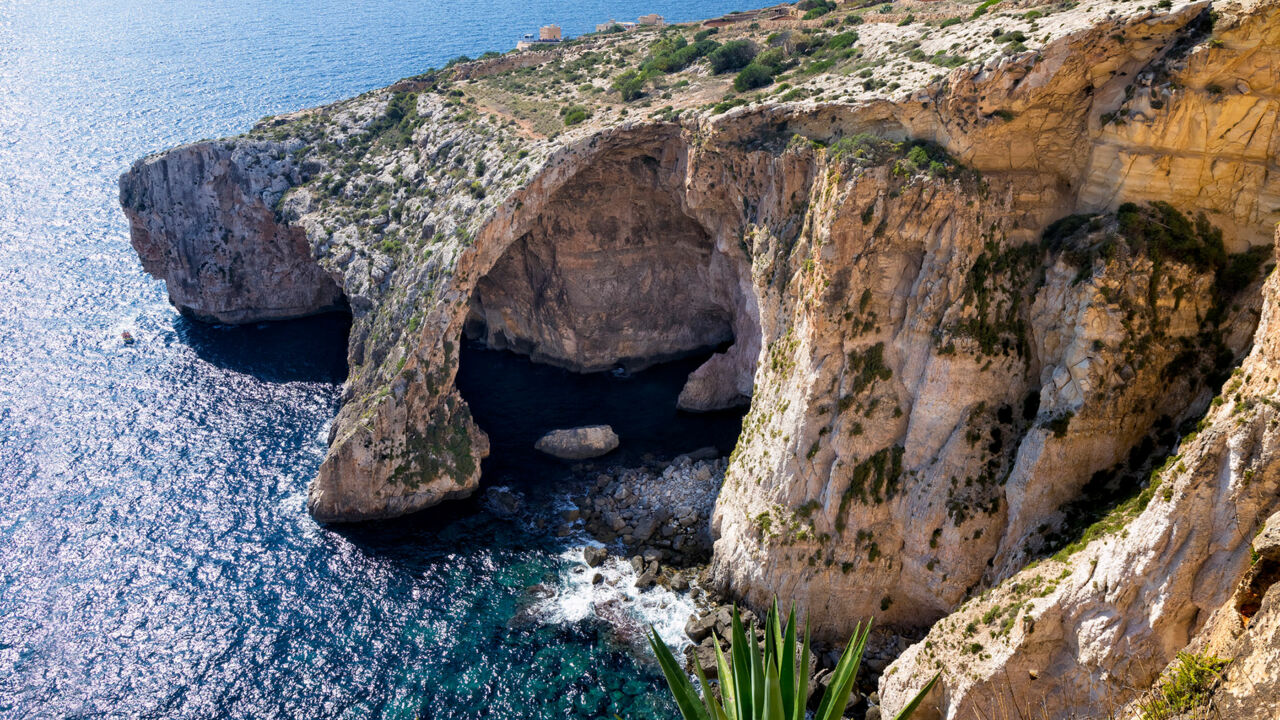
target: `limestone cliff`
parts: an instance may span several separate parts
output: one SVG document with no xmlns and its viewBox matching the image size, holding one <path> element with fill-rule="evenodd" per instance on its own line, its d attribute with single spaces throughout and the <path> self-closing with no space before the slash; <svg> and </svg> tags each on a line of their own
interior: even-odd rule
<svg viewBox="0 0 1280 720">
<path fill-rule="evenodd" d="M 819 635 L 841 635 L 862 618 L 924 629 L 985 589 L 1004 593 L 1034 560 L 1075 541 L 1097 507 L 1130 493 L 1201 414 L 1252 340 L 1262 304 L 1259 283 L 1280 204 L 1280 4 L 1179 3 L 1152 11 L 1120 2 L 982 7 L 906 0 L 879 12 L 840 11 L 728 25 L 714 36 L 690 25 L 576 40 L 552 52 L 467 62 L 327 107 L 264 120 L 244 137 L 190 145 L 140 161 L 121 180 L 121 197 L 144 268 L 167 281 L 175 306 L 226 323 L 288 317 L 346 304 L 353 316 L 349 381 L 308 506 L 319 521 L 353 521 L 401 515 L 475 490 L 488 444 L 452 383 L 463 335 L 575 370 L 642 365 L 709 346 L 728 346 L 691 376 L 679 403 L 689 410 L 751 405 L 715 513 L 714 577 L 728 591 L 758 606 L 775 593 L 806 608 Z M 1149 670 L 1084 662 L 1066 639 L 1082 616 L 1062 604 L 1063 631 L 1036 651 L 1079 668 L 1054 679 L 1063 692 L 1091 682 L 1144 684 L 1193 633 L 1188 597 L 1176 596 L 1167 610 L 1178 622 L 1138 649 Z M 1003 664 L 1018 668 L 1026 648 L 1014 645 L 946 683 L 946 711 L 962 718 Z M 772 85 L 733 89 L 734 75 L 713 72 L 731 41 L 745 41 Z M 886 698 L 915 681 L 933 660 L 917 645 L 887 678 Z M 1238 505 L 1184 506 L 1177 497 L 1147 504 L 1146 513 L 1233 513 Z M 1040 583 L 1064 593 L 1082 566 L 1072 558 Z M 1210 579 L 1231 579 L 1242 546 L 1234 536 Z M 1114 578 L 1131 608 L 1149 605 L 1117 565 Z M 1160 487 L 1183 487 L 1198 470 L 1189 465 Z M 964 632 L 948 617 L 932 633 Z M 1236 432 L 1202 433 L 1197 444 Z"/>
<path fill-rule="evenodd" d="M 1264 717 L 1258 702 L 1275 702 L 1275 679 L 1271 670 L 1280 652 L 1272 637 L 1276 596 L 1267 582 L 1255 592 L 1267 605 L 1242 612 L 1237 589 L 1251 564 L 1250 542 L 1264 521 L 1280 507 L 1280 416 L 1277 412 L 1277 385 L 1280 375 L 1280 277 L 1273 275 L 1267 284 L 1262 318 L 1252 352 L 1236 371 L 1196 430 L 1181 439 L 1176 453 L 1152 473 L 1149 483 L 1089 529 L 1082 540 L 1046 560 L 1032 565 L 958 608 L 887 670 L 882 681 L 883 697 L 891 705 L 940 670 L 945 677 L 934 701 L 946 718 L 967 718 L 987 708 L 1015 703 L 1051 717 L 1102 716 L 1123 707 L 1156 680 L 1161 670 L 1199 635 L 1201 648 L 1239 658 L 1233 688 L 1218 701 L 1229 717 Z"/>
</svg>

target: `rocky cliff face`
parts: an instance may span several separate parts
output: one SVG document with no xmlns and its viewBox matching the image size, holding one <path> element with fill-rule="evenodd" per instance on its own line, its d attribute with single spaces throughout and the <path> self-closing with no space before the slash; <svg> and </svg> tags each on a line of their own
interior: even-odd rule
<svg viewBox="0 0 1280 720">
<path fill-rule="evenodd" d="M 1194 442 L 1185 437 L 1252 342 L 1263 304 L 1259 283 L 1280 202 L 1280 10 L 1274 2 L 1177 4 L 1158 13 L 1112 3 L 981 12 L 944 2 L 806 21 L 794 16 L 721 32 L 756 43 L 788 82 L 720 102 L 729 82 L 694 56 L 677 68 L 681 28 L 578 41 L 544 58 L 459 65 L 331 106 L 262 122 L 246 137 L 189 146 L 140 161 L 121 181 L 121 195 L 145 269 L 167 280 L 174 304 L 200 317 L 233 322 L 295 316 L 347 303 L 354 317 L 344 400 L 308 508 L 323 522 L 398 516 L 475 490 L 488 444 L 452 383 L 463 333 L 573 370 L 642 365 L 709 345 L 727 348 L 690 376 L 679 404 L 694 411 L 751 403 L 715 512 L 714 578 L 726 590 L 759 606 L 774 594 L 805 607 L 819 635 L 838 636 L 863 618 L 933 631 L 886 674 L 885 699 L 897 698 L 941 661 L 951 667 L 939 704 L 948 717 L 964 717 L 993 693 L 1056 693 L 1094 709 L 1117 687 L 1145 687 L 1222 602 L 1242 571 L 1248 528 L 1274 503 L 1258 473 L 1270 472 L 1265 401 L 1229 417 L 1225 408 L 1272 391 L 1247 370 Z M 1145 532 L 1075 548 L 1082 532 L 1113 504 Z M 606 93 L 640 59 L 659 79 L 640 82 L 646 101 Z M 958 18 L 944 28 L 915 22 L 914 11 Z M 1147 480 L 1176 444 L 1179 461 Z M 1066 546 L 1062 559 L 1027 564 Z M 659 96 L 667 106 L 636 119 Z M 1004 689 L 998 673 L 1022 672 Z M 1266 309 L 1258 338 L 1271 333 Z"/>
<path fill-rule="evenodd" d="M 1276 695 L 1270 671 L 1256 672 L 1261 666 L 1274 665 L 1279 649 L 1272 640 L 1276 595 L 1265 581 L 1253 594 L 1266 602 L 1243 612 L 1239 587 L 1251 564 L 1251 540 L 1280 503 L 1280 424 L 1276 404 L 1280 333 L 1280 278 L 1268 280 L 1261 321 L 1252 352 L 1232 376 L 1197 429 L 1181 438 L 1176 453 L 1153 472 L 1147 484 L 1091 527 L 1082 539 L 1049 559 L 1033 564 L 968 602 L 934 626 L 924 641 L 910 648 L 884 675 L 881 694 L 891 706 L 940 671 L 944 678 L 934 702 L 945 718 L 964 718 L 1002 703 L 1044 709 L 1049 717 L 1100 716 L 1123 707 L 1152 684 L 1175 655 L 1199 637 L 1198 647 L 1240 659 L 1217 703 L 1232 717 L 1259 717 L 1260 700 Z"/>
<path fill-rule="evenodd" d="M 148 273 L 165 279 L 171 302 L 184 313 L 209 322 L 236 323 L 293 318 L 344 308 L 341 288 L 315 263 L 303 229 L 280 222 L 273 211 L 286 189 L 305 180 L 307 172 L 291 161 L 300 141 L 281 145 L 217 143 L 190 145 L 138 163 L 121 181 L 121 203 L 130 221 L 131 241 Z"/>
</svg>

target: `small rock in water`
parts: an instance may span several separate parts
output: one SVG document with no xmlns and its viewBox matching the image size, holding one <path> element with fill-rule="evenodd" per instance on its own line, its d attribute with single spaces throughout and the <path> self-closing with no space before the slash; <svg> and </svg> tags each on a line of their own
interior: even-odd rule
<svg viewBox="0 0 1280 720">
<path fill-rule="evenodd" d="M 546 434 L 535 443 L 535 449 L 561 459 L 576 460 L 592 458 L 607 454 L 619 446 L 619 438 L 609 425 L 597 425 L 576 428 L 555 430 Z"/>
<path fill-rule="evenodd" d="M 533 598 L 544 600 L 549 599 L 555 596 L 555 590 L 546 584 L 539 583 L 526 588 L 526 594 Z"/>
<path fill-rule="evenodd" d="M 591 582 L 592 585 L 598 585 L 602 584 L 604 580 L 604 577 L 601 573 L 597 572 L 592 575 Z"/>
<path fill-rule="evenodd" d="M 656 584 L 657 578 L 656 572 L 652 570 L 647 570 L 639 576 L 635 582 L 635 586 L 640 589 L 646 589 L 652 587 Z"/>
<path fill-rule="evenodd" d="M 494 487 L 486 490 L 485 495 L 486 505 L 491 512 L 500 517 L 512 517 L 520 511 L 522 503 L 520 496 L 509 488 L 505 487 Z"/>
<path fill-rule="evenodd" d="M 606 549 L 601 547 L 588 546 L 583 550 L 584 560 L 588 566 L 593 568 L 601 565 L 607 557 L 608 553 Z"/>
</svg>

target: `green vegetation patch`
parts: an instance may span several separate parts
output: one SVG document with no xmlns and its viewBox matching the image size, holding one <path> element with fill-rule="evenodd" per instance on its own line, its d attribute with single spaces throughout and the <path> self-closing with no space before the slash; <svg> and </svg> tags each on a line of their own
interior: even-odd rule
<svg viewBox="0 0 1280 720">
<path fill-rule="evenodd" d="M 1142 720 L 1168 720 L 1175 717 L 1180 717 L 1208 703 L 1213 685 L 1230 661 L 1216 656 L 1182 652 L 1177 655 L 1175 663 L 1166 673 L 1149 695 L 1138 703 L 1141 713 Z"/>
</svg>

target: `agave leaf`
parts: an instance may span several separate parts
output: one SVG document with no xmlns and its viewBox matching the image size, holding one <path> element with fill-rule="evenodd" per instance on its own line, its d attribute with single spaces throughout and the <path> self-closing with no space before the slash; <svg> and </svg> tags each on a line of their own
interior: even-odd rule
<svg viewBox="0 0 1280 720">
<path fill-rule="evenodd" d="M 805 634 L 799 661 L 798 678 L 791 720 L 804 720 L 808 694 L 810 647 L 810 629 L 806 618 Z"/>
<path fill-rule="evenodd" d="M 815 720 L 835 720 L 840 718 L 853 690 L 870 629 L 870 622 L 865 627 L 861 624 L 855 627 L 855 631 L 832 676 L 831 681 L 823 697 Z"/>
<path fill-rule="evenodd" d="M 736 692 L 735 673 L 733 667 L 726 659 L 723 653 L 718 639 L 713 634 L 713 640 L 716 653 L 720 685 L 723 700 L 723 704 L 728 720 L 740 720 L 739 710 L 736 699 Z"/>
<path fill-rule="evenodd" d="M 909 703 L 905 706 L 894 716 L 894 720 L 906 720 L 911 717 L 921 704 L 926 696 L 940 679 L 940 675 L 936 674 L 913 698 Z"/>
<path fill-rule="evenodd" d="M 776 662 L 781 663 L 783 647 L 783 629 L 781 625 L 781 618 L 776 596 L 775 595 L 769 614 L 771 621 L 769 624 L 772 632 L 767 635 L 772 642 L 774 647 L 774 654 L 768 656 Z M 781 665 L 779 665 L 779 677 L 781 681 Z"/>
<path fill-rule="evenodd" d="M 752 717 L 757 719 L 763 717 L 767 700 L 767 694 L 765 686 L 765 665 L 760 645 L 753 629 L 750 639 L 750 652 L 752 691 L 752 701 L 754 713 Z"/>
<path fill-rule="evenodd" d="M 784 633 L 779 641 L 781 649 L 779 661 L 779 677 L 782 703 L 788 715 L 788 720 L 795 718 L 793 710 L 796 690 L 796 684 L 797 669 L 795 663 L 795 610 L 793 605 L 790 611 Z M 799 670 L 800 674 L 807 675 L 808 667 Z M 776 600 L 773 611 L 777 612 Z M 798 719 L 803 720 L 803 715 Z"/>
<path fill-rule="evenodd" d="M 761 716 L 761 720 L 785 720 L 783 703 L 781 693 L 778 668 L 769 661 L 766 665 L 765 686 L 765 699 L 764 710 Z"/>
<path fill-rule="evenodd" d="M 683 671 L 668 647 L 651 626 L 649 641 L 678 707 L 684 720 L 711 720 L 687 675 Z"/>
<path fill-rule="evenodd" d="M 738 720 L 750 720 L 759 716 L 753 715 L 752 682 L 752 666 L 749 654 L 749 648 L 738 611 L 735 605 L 732 615 L 732 642 L 730 650 L 736 687 L 736 693 L 735 697 L 738 708 L 737 715 Z"/>
<path fill-rule="evenodd" d="M 694 664 L 695 673 L 701 687 L 702 693 L 703 704 L 706 710 L 709 720 L 728 720 L 727 715 L 721 704 L 716 701 L 715 696 L 705 675 L 700 663 L 696 662 Z"/>
</svg>

